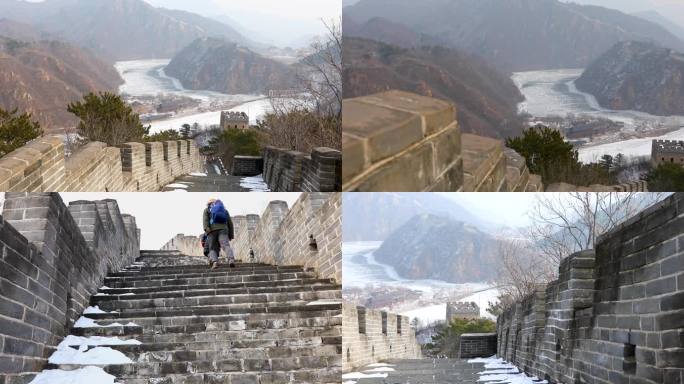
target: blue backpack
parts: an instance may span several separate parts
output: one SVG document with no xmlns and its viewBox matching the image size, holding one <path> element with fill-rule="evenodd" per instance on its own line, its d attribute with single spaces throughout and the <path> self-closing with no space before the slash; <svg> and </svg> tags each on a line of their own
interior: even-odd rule
<svg viewBox="0 0 684 384">
<path fill-rule="evenodd" d="M 212 205 L 210 209 L 210 224 L 228 224 L 229 214 L 225 208 L 223 204 L 220 200 L 216 200 Z"/>
</svg>

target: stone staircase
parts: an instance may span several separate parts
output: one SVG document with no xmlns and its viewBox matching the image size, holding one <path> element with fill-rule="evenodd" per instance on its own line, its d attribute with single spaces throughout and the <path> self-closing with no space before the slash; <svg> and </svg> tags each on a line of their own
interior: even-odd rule
<svg viewBox="0 0 684 384">
<path fill-rule="evenodd" d="M 141 251 L 141 256 L 135 264 L 120 272 L 108 274 L 99 294 L 92 297 L 91 303 L 107 313 L 83 315 L 102 325 L 120 323 L 124 326 L 73 328 L 72 334 L 80 336 L 117 336 L 123 339 L 137 339 L 143 344 L 111 346 L 132 360 L 134 364 L 108 365 L 103 369 L 127 384 L 216 383 L 339 383 L 341 372 L 341 287 L 330 279 L 319 279 L 312 270 L 294 266 L 239 263 L 232 270 L 225 264 L 214 270 L 209 270 L 205 258 L 185 256 L 176 251 Z M 79 366 L 52 366 L 52 368 L 75 369 Z"/>
</svg>

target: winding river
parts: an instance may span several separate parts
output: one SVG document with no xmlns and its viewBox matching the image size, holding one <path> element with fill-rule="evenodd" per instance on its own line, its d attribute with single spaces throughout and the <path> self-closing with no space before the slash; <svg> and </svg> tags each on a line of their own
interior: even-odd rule
<svg viewBox="0 0 684 384">
<path fill-rule="evenodd" d="M 684 140 L 684 116 L 671 116 L 667 117 L 657 116 L 642 112 L 625 110 L 612 110 L 601 107 L 594 96 L 578 91 L 573 82 L 582 74 L 582 69 L 561 69 L 557 70 L 531 71 L 514 73 L 512 79 L 525 97 L 525 101 L 519 104 L 519 110 L 530 114 L 535 117 L 565 116 L 569 114 L 580 115 L 602 118 L 624 123 L 624 132 L 634 131 L 637 127 L 650 125 L 681 127 L 683 128 L 658 137 L 641 138 L 619 141 L 597 145 L 586 145 L 579 149 L 581 160 L 585 162 L 595 161 L 606 153 L 614 155 L 621 153 L 630 156 L 650 156 L 651 148 L 653 139 Z"/>
<path fill-rule="evenodd" d="M 264 95 L 233 95 L 210 91 L 185 89 L 177 79 L 167 76 L 164 72 L 164 67 L 171 61 L 168 59 L 153 59 L 149 60 L 120 61 L 116 63 L 115 67 L 125 82 L 119 89 L 121 94 L 125 94 L 131 98 L 155 96 L 161 94 L 175 95 L 192 98 L 200 101 L 200 108 L 194 113 L 172 116 L 168 118 L 151 122 L 151 133 L 169 129 L 178 129 L 184 124 L 192 124 L 197 123 L 203 127 L 219 124 L 221 108 L 217 105 L 228 103 L 235 105 L 230 111 L 246 112 L 250 117 L 250 122 L 253 124 L 270 110 L 270 102 Z"/>
</svg>

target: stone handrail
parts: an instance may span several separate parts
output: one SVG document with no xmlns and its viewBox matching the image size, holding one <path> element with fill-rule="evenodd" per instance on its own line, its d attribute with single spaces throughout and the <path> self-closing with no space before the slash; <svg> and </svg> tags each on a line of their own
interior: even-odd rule
<svg viewBox="0 0 684 384">
<path fill-rule="evenodd" d="M 141 191 L 158 191 L 178 177 L 201 169 L 200 155 L 193 140 L 184 140 L 144 143 L 127 143 L 119 147 L 111 147 L 99 142 L 91 142 L 76 150 L 70 157 L 66 158 L 63 138 L 58 136 L 48 136 L 37 139 L 14 151 L 0 159 L 0 190 L 22 192 L 60 192 L 83 191 L 98 192 Z"/>
</svg>

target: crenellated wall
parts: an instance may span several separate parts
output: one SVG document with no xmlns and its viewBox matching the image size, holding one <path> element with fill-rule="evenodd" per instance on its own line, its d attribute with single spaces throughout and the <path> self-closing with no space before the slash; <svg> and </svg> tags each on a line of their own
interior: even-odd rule
<svg viewBox="0 0 684 384">
<path fill-rule="evenodd" d="M 342 156 L 341 152 L 330 148 L 315 148 L 310 155 L 301 152 L 291 151 L 273 147 L 266 147 L 263 152 L 263 177 L 270 190 L 276 192 L 336 192 L 341 190 Z"/>
<path fill-rule="evenodd" d="M 497 320 L 498 354 L 529 374 L 557 383 L 575 384 L 634 383 L 652 384 L 684 382 L 684 194 L 675 194 L 634 217 L 616 229 L 600 237 L 594 250 L 576 253 L 563 260 L 559 269 L 559 278 L 504 312 Z"/>
<path fill-rule="evenodd" d="M 202 247 L 201 242 L 200 235 L 192 236 L 187 236 L 183 234 L 178 234 L 161 247 L 160 250 L 169 251 L 174 250 L 178 250 L 182 254 L 188 256 L 204 256 Z"/>
<path fill-rule="evenodd" d="M 177 177 L 201 170 L 201 162 L 198 149 L 192 140 L 186 140 L 146 143 L 126 143 L 121 148 L 107 147 L 105 143 L 95 142 L 87 143 L 66 159 L 63 140 L 60 136 L 49 136 L 37 139 L 18 149 L 0 159 L 0 190 L 5 191 L 33 192 L 54 191 L 62 192 L 73 191 L 107 191 L 111 192 L 126 191 L 159 191 L 166 185 L 174 181 Z"/>
<path fill-rule="evenodd" d="M 361 367 L 388 359 L 416 359 L 422 357 L 421 349 L 416 339 L 415 330 L 411 328 L 410 321 L 408 317 L 358 306 L 343 301 L 343 323 L 342 329 L 343 343 L 342 347 L 343 361 L 343 372 L 348 372 Z"/>
<path fill-rule="evenodd" d="M 285 201 L 271 201 L 261 216 L 257 215 L 237 216 L 232 217 L 235 230 L 235 240 L 231 243 L 237 259 L 246 262 L 258 262 L 279 265 L 299 265 L 316 270 L 320 277 L 334 279 L 341 283 L 341 265 L 342 261 L 341 238 L 341 195 L 337 193 L 302 193 L 300 197 L 290 209 Z M 164 245 L 163 250 L 179 250 L 188 255 L 202 255 L 202 250 L 197 236 L 178 235 Z M 310 246 L 312 235 L 317 246 Z M 250 248 L 254 253 L 254 258 L 250 258 Z"/>
<path fill-rule="evenodd" d="M 511 150 L 505 150 L 502 141 L 474 135 L 461 133 L 454 106 L 444 101 L 400 91 L 389 91 L 379 94 L 344 100 L 343 129 L 343 143 L 344 163 L 342 175 L 344 191 L 370 192 L 377 191 L 405 191 L 409 192 L 432 191 L 438 192 L 475 191 L 489 192 L 500 191 L 539 191 L 543 189 L 540 177 L 530 174 L 522 157 Z"/>
<path fill-rule="evenodd" d="M 112 200 L 92 202 L 74 202 L 67 207 L 57 193 L 7 193 L 0 223 L 0 345 L 0 382 L 23 382 L 22 373 L 39 371 L 45 368 L 48 357 L 86 307 L 90 298 L 102 284 L 107 273 L 132 263 L 139 254 L 139 231 L 132 216 L 120 214 L 117 203 Z"/>
</svg>

